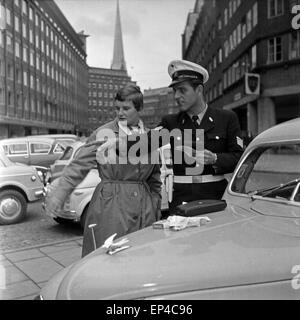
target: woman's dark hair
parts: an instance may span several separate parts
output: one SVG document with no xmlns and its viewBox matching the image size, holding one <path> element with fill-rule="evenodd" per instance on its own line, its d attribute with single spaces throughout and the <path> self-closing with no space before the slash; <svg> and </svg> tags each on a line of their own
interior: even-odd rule
<svg viewBox="0 0 300 320">
<path fill-rule="evenodd" d="M 133 104 L 136 110 L 139 111 L 143 108 L 143 95 L 141 91 L 139 86 L 132 84 L 127 84 L 126 86 L 118 90 L 115 96 L 115 100 L 122 101 L 128 100 L 133 102 Z"/>
</svg>

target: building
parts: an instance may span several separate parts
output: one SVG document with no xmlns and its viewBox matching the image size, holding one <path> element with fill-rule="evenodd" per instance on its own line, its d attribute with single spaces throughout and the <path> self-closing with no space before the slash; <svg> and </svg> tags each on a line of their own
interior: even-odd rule
<svg viewBox="0 0 300 320">
<path fill-rule="evenodd" d="M 83 33 L 77 34 L 53 0 L 38 1 L 32 0 L 0 0 L 0 138 L 43 133 L 85 133 L 88 127 L 87 115 L 85 111 L 88 103 L 88 68 L 86 62 L 86 56 L 85 45 L 86 37 Z"/>
<path fill-rule="evenodd" d="M 254 136 L 266 129 L 280 122 L 300 116 L 300 31 L 292 29 L 291 23 L 293 16 L 291 8 L 300 2 L 296 0 L 268 0 L 264 1 L 252 0 L 205 0 L 192 33 L 189 43 L 183 43 L 183 58 L 201 64 L 207 68 L 210 74 L 210 79 L 205 87 L 205 94 L 207 102 L 213 107 L 234 110 L 239 117 L 244 136 Z"/>
<path fill-rule="evenodd" d="M 116 115 L 114 107 L 114 96 L 119 89 L 129 83 L 133 83 L 136 84 L 127 73 L 125 58 L 124 53 L 122 32 L 120 14 L 119 3 L 117 0 L 117 5 L 114 40 L 113 61 L 112 59 L 111 69 L 91 67 L 89 69 L 89 103 L 89 110 L 88 114 L 89 124 L 89 133 L 105 123 L 114 119 Z"/>
<path fill-rule="evenodd" d="M 147 127 L 151 129 L 156 127 L 160 122 L 163 116 L 169 114 L 177 113 L 178 109 L 175 102 L 173 91 L 170 87 L 165 87 L 161 88 L 144 90 L 144 107 L 141 113 L 141 117 Z"/>
<path fill-rule="evenodd" d="M 101 68 L 89 67 L 89 107 L 88 111 L 89 129 L 89 133 L 103 124 L 108 122 L 114 119 L 116 115 L 114 105 L 114 97 L 117 90 L 129 83 L 134 83 L 128 75 L 126 70 L 118 70 Z"/>
</svg>

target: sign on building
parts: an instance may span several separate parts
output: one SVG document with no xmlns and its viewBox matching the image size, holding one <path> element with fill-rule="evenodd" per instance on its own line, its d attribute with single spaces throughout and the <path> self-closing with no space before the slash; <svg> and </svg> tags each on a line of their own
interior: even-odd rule
<svg viewBox="0 0 300 320">
<path fill-rule="evenodd" d="M 259 95 L 260 93 L 260 75 L 258 74 L 250 73 L 246 73 L 245 76 L 245 93 L 248 94 L 255 95 Z"/>
</svg>

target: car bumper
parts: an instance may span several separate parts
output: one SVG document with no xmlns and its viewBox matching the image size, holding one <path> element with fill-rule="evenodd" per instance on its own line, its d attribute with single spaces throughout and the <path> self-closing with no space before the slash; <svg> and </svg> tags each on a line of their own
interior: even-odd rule
<svg viewBox="0 0 300 320">
<path fill-rule="evenodd" d="M 28 189 L 27 192 L 28 200 L 31 202 L 39 200 L 42 198 L 43 198 L 44 194 L 44 189 L 42 188 L 35 188 L 33 189 Z"/>
<path fill-rule="evenodd" d="M 78 220 L 78 218 L 75 211 L 72 210 L 68 211 L 65 210 L 55 214 L 47 212 L 47 209 L 46 211 L 44 206 L 43 206 L 46 213 L 46 215 L 50 216 L 52 218 L 61 218 L 66 219 L 68 220 L 77 222 Z"/>
</svg>

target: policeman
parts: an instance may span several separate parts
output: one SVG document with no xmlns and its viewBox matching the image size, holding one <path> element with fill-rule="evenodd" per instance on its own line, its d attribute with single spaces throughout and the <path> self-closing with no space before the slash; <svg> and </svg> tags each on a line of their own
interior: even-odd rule
<svg viewBox="0 0 300 320">
<path fill-rule="evenodd" d="M 209 107 L 204 99 L 204 84 L 209 80 L 209 75 L 206 69 L 199 65 L 185 60 L 174 60 L 169 63 L 168 72 L 172 80 L 169 87 L 173 88 L 176 103 L 179 108 L 179 113 L 163 116 L 160 126 L 170 131 L 177 128 L 183 131 L 186 129 L 203 129 L 204 133 L 204 150 L 202 157 L 203 170 L 201 174 L 191 176 L 186 174 L 187 164 L 185 163 L 173 165 L 174 179 L 174 187 L 173 199 L 170 205 L 170 213 L 174 212 L 176 206 L 182 203 L 202 199 L 221 199 L 228 183 L 223 174 L 232 173 L 243 152 L 243 145 L 238 118 L 233 111 L 214 108 Z M 171 150 L 174 156 L 174 146 Z"/>
<path fill-rule="evenodd" d="M 169 87 L 173 88 L 175 100 L 179 108 L 179 113 L 164 116 L 156 130 L 166 129 L 170 132 L 174 129 L 178 129 L 184 134 L 185 129 L 192 129 L 192 132 L 196 132 L 196 129 L 202 129 L 204 133 L 204 150 L 202 150 L 202 156 L 197 158 L 197 151 L 195 157 L 196 163 L 193 165 L 197 167 L 202 160 L 203 171 L 196 175 L 191 175 L 187 174 L 187 168 L 192 167 L 185 160 L 180 163 L 174 163 L 174 156 L 176 149 L 175 143 L 171 141 L 171 151 L 173 159 L 173 196 L 169 207 L 171 214 L 176 212 L 176 206 L 185 202 L 203 199 L 221 199 L 226 188 L 227 184 L 224 174 L 233 172 L 243 152 L 243 145 L 238 118 L 233 111 L 213 108 L 209 107 L 205 101 L 204 96 L 204 84 L 209 80 L 209 75 L 206 69 L 199 65 L 185 60 L 174 60 L 169 63 L 168 72 L 172 80 Z M 196 135 L 192 134 L 192 147 L 196 146 Z M 187 154 L 191 155 L 187 147 L 183 145 L 181 150 Z M 102 149 L 112 147 L 108 144 L 102 146 Z"/>
</svg>

